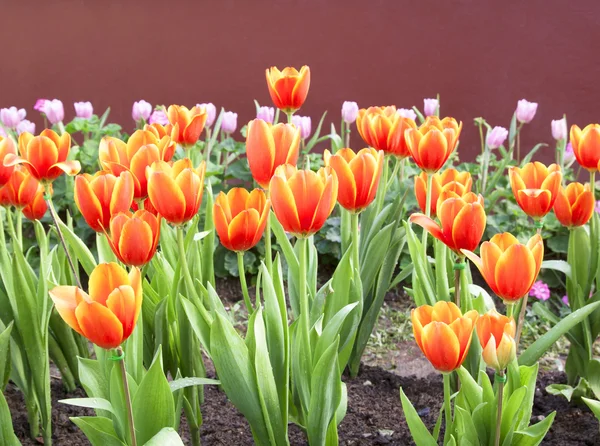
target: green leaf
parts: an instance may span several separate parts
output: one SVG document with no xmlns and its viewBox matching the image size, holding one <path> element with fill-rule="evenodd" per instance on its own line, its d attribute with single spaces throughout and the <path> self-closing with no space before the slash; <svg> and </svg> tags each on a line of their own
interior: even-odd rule
<svg viewBox="0 0 600 446">
<path fill-rule="evenodd" d="M 412 404 L 404 393 L 402 388 L 400 388 L 400 393 L 402 408 L 413 439 L 417 446 L 437 446 L 437 442 L 429 432 Z"/>
<path fill-rule="evenodd" d="M 113 427 L 113 423 L 109 418 L 101 417 L 73 417 L 69 419 L 81 429 L 93 446 L 125 446 L 125 442 L 120 441 Z"/>
<path fill-rule="evenodd" d="M 461 445 L 464 444 L 478 445 L 479 443 L 477 430 L 471 415 L 468 411 L 459 406 L 455 406 L 455 419 L 453 423 L 453 435 L 460 439 Z"/>
<path fill-rule="evenodd" d="M 549 238 L 546 240 L 548 248 L 552 251 L 556 253 L 567 254 L 568 250 L 568 241 L 569 235 L 559 235 Z"/>
<path fill-rule="evenodd" d="M 70 399 L 66 399 L 60 400 L 57 402 L 69 405 L 74 406 L 106 411 L 114 414 L 114 411 L 110 401 L 102 398 L 72 398 Z"/>
<path fill-rule="evenodd" d="M 212 379 L 206 378 L 190 377 L 188 378 L 180 378 L 173 381 L 169 382 L 169 386 L 171 390 L 171 392 L 175 392 L 180 389 L 192 386 L 216 385 L 220 385 L 220 381 Z"/>
<path fill-rule="evenodd" d="M 545 419 L 540 422 L 521 430 L 515 432 L 511 444 L 515 446 L 535 446 L 539 445 L 546 435 L 552 424 L 556 414 L 556 412 L 551 412 Z"/>
<path fill-rule="evenodd" d="M 588 364 L 587 373 L 587 378 L 591 389 L 594 395 L 598 399 L 600 399 L 600 361 L 596 359 L 592 359 Z"/>
<path fill-rule="evenodd" d="M 93 255 L 89 249 L 81 239 L 66 225 L 59 220 L 59 225 L 66 242 L 69 247 L 74 251 L 77 258 L 88 275 L 90 275 L 96 266 L 96 262 Z"/>
<path fill-rule="evenodd" d="M 461 384 L 461 388 L 460 392 L 463 392 L 471 408 L 475 408 L 482 403 L 483 393 L 482 389 L 465 368 L 461 366 L 457 371 Z"/>
<path fill-rule="evenodd" d="M 565 277 L 571 277 L 571 268 L 569 264 L 565 261 L 561 260 L 547 260 L 542 262 L 541 267 L 543 269 L 550 269 L 562 272 L 567 276 Z"/>
<path fill-rule="evenodd" d="M 508 445 L 512 444 L 511 439 L 514 429 L 517 424 L 517 415 L 520 410 L 526 394 L 526 387 L 520 387 L 513 392 L 503 406 L 501 428 L 501 436 L 504 445 L 508 441 Z"/>
<path fill-rule="evenodd" d="M 11 370 L 10 343 L 11 339 L 10 337 L 12 332 L 13 322 L 9 322 L 11 323 L 0 334 L 0 393 L 4 390 L 9 378 Z M 2 325 L 1 321 L 0 325 Z"/>
<path fill-rule="evenodd" d="M 573 387 L 566 384 L 552 384 L 547 386 L 545 390 L 550 394 L 555 396 L 562 395 L 570 402 L 574 391 Z"/>
<path fill-rule="evenodd" d="M 21 444 L 14 433 L 11 415 L 8 405 L 3 394 L 0 391 L 0 444 L 7 446 L 16 446 Z"/>
<path fill-rule="evenodd" d="M 583 397 L 582 399 L 594 414 L 596 418 L 600 421 L 600 401 L 594 400 L 587 398 Z"/>
<path fill-rule="evenodd" d="M 84 358 L 78 358 L 78 366 L 79 380 L 87 395 L 92 398 L 101 398 L 106 400 L 110 400 L 110 390 L 109 377 L 108 377 L 103 363 L 99 360 L 95 360 Z M 98 415 L 102 417 L 110 417 L 110 412 L 97 412 Z"/>
<path fill-rule="evenodd" d="M 177 432 L 172 428 L 163 428 L 153 437 L 149 441 L 145 443 L 145 446 L 185 446 L 181 439 Z"/>
</svg>

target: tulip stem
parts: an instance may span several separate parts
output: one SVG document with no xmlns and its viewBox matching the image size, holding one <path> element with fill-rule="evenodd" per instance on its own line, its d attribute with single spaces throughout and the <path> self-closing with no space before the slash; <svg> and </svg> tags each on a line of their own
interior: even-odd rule
<svg viewBox="0 0 600 446">
<path fill-rule="evenodd" d="M 519 315 L 518 322 L 515 339 L 516 349 L 518 353 L 520 337 L 522 333 L 522 331 L 524 320 L 527 305 L 528 295 L 525 295 L 522 300 L 521 303 L 521 307 Z"/>
<path fill-rule="evenodd" d="M 245 304 L 249 315 L 253 313 L 254 309 L 249 296 L 247 284 L 245 275 L 244 258 L 244 251 L 238 251 L 237 254 L 238 265 L 238 269 L 242 291 Z"/>
<path fill-rule="evenodd" d="M 63 248 L 67 258 L 68 263 L 73 274 L 77 286 L 81 289 L 83 289 L 80 279 L 74 264 L 73 260 L 69 251 L 61 229 L 59 224 L 60 220 L 55 210 L 52 199 L 52 196 L 50 192 L 51 185 L 45 185 L 45 189 L 44 198 L 46 202 L 50 212 L 51 217 L 53 221 L 61 244 Z"/>
<path fill-rule="evenodd" d="M 137 444 L 134 423 L 133 411 L 131 398 L 127 376 L 126 366 L 125 362 L 123 349 L 119 346 L 116 350 L 116 356 L 120 358 L 118 361 L 120 366 L 122 380 L 124 392 L 125 400 L 127 408 L 129 429 L 131 438 L 131 442 L 132 446 L 136 446 Z"/>
<path fill-rule="evenodd" d="M 590 187 L 593 198 L 596 200 L 595 195 L 595 171 L 591 171 L 590 174 Z"/>
<path fill-rule="evenodd" d="M 461 288 L 461 274 L 465 267 L 464 257 L 459 256 L 454 266 L 455 295 L 455 303 L 463 312 L 467 312 L 466 301 L 463 309 L 461 306 L 461 296 L 460 292 Z"/>
<path fill-rule="evenodd" d="M 503 397 L 504 384 L 506 380 L 504 375 L 504 371 L 500 371 L 495 375 L 495 380 L 498 384 L 498 396 L 497 411 L 495 431 L 495 446 L 499 446 L 500 443 L 502 415 Z"/>
<path fill-rule="evenodd" d="M 405 165 L 407 158 L 403 158 L 399 160 L 400 164 L 400 180 L 401 186 L 404 182 L 404 177 Z"/>
<path fill-rule="evenodd" d="M 272 217 L 270 210 L 268 215 L 265 227 L 265 252 L 266 268 L 270 275 L 272 275 L 272 258 L 271 235 L 271 219 Z"/>
<path fill-rule="evenodd" d="M 188 296 L 193 295 L 194 286 L 193 279 L 192 279 L 187 260 L 185 249 L 183 227 L 178 225 L 177 230 L 177 241 L 180 259 L 181 264 L 185 282 L 188 288 Z"/>
<path fill-rule="evenodd" d="M 16 216 L 16 234 L 17 242 L 22 252 L 23 245 L 22 224 L 22 215 L 23 215 L 21 211 L 17 211 Z"/>
<path fill-rule="evenodd" d="M 427 172 L 427 180 L 426 203 L 426 216 L 429 218 L 431 214 L 432 188 L 433 174 Z M 428 231 L 425 229 L 423 229 L 422 240 L 423 250 L 423 254 L 425 262 L 427 261 L 427 241 Z"/>
<path fill-rule="evenodd" d="M 399 170 L 401 161 L 396 159 L 395 161 L 396 161 L 392 174 L 389 178 L 386 184 L 386 190 L 388 190 L 395 180 Z"/>
<path fill-rule="evenodd" d="M 353 269 L 360 271 L 360 264 L 359 260 L 360 256 L 360 250 L 359 242 L 360 238 L 359 231 L 359 213 L 351 213 L 352 229 L 352 233 L 353 241 L 352 239 L 353 255 L 353 264 L 354 262 Z"/>
<path fill-rule="evenodd" d="M 351 129 L 349 124 L 345 126 L 345 133 L 344 137 L 345 143 L 344 147 L 349 148 L 350 146 L 350 141 Z"/>
<path fill-rule="evenodd" d="M 211 130 L 210 128 L 206 128 L 206 141 L 205 154 L 204 158 L 207 164 L 208 164 L 210 159 L 211 145 L 211 140 L 212 142 L 211 135 Z"/>
<path fill-rule="evenodd" d="M 444 397 L 445 423 L 444 444 L 446 444 L 449 433 L 450 435 L 450 430 L 452 422 L 451 397 L 451 381 L 450 383 L 451 373 L 443 373 Z"/>
<path fill-rule="evenodd" d="M 293 111 L 287 112 L 286 110 L 287 120 L 290 125 L 292 123 Z"/>
<path fill-rule="evenodd" d="M 303 237 L 296 240 L 299 246 L 299 274 L 297 282 L 298 288 L 298 295 L 300 306 L 301 329 L 305 331 L 303 339 L 308 340 L 310 332 L 310 326 L 309 305 L 307 293 L 307 257 L 307 245 L 308 239 Z M 310 343 L 308 347 L 310 350 Z"/>
</svg>

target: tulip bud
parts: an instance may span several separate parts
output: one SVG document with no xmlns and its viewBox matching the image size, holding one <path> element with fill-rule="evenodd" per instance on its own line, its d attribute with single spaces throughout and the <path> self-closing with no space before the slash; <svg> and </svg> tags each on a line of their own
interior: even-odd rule
<svg viewBox="0 0 600 446">
<path fill-rule="evenodd" d="M 228 134 L 235 132 L 237 125 L 237 117 L 238 117 L 237 113 L 232 112 L 228 111 L 223 113 L 221 125 L 221 130 Z"/>
<path fill-rule="evenodd" d="M 45 104 L 48 100 L 46 99 L 41 98 L 37 100 L 33 108 L 37 111 L 41 113 L 43 113 Z"/>
<path fill-rule="evenodd" d="M 346 124 L 350 124 L 356 121 L 358 114 L 358 110 L 359 110 L 357 102 L 345 101 L 342 106 L 341 115 L 342 113 L 342 118 Z"/>
<path fill-rule="evenodd" d="M 438 99 L 432 98 L 426 98 L 428 99 L 424 99 L 424 113 L 426 117 L 431 116 L 437 115 L 437 114 L 439 107 L 439 103 Z"/>
<path fill-rule="evenodd" d="M 287 113 L 293 112 L 299 109 L 305 101 L 307 96 L 310 84 L 310 70 L 308 66 L 303 66 L 299 71 L 291 67 L 287 67 L 280 71 L 277 67 L 272 67 L 266 70 L 266 76 L 267 84 L 271 98 L 276 107 Z"/>
<path fill-rule="evenodd" d="M 516 329 L 514 319 L 501 315 L 497 311 L 492 309 L 478 319 L 476 325 L 476 330 L 480 344 L 483 349 L 482 354 L 484 360 L 487 365 L 499 372 L 505 369 L 510 362 L 516 357 L 516 346 L 514 338 Z"/>
<path fill-rule="evenodd" d="M 44 105 L 43 112 L 51 124 L 57 124 L 64 120 L 64 107 L 62 101 L 56 99 L 51 100 L 47 100 Z"/>
<path fill-rule="evenodd" d="M 507 138 L 508 134 L 508 130 L 500 126 L 495 126 L 492 130 L 488 132 L 486 140 L 487 146 L 488 144 L 489 149 L 493 150 L 498 148 L 503 145 L 503 144 Z"/>
<path fill-rule="evenodd" d="M 23 119 L 17 126 L 16 130 L 18 135 L 22 133 L 27 132 L 33 134 L 35 134 L 36 127 L 35 123 L 30 121 L 26 119 Z"/>
<path fill-rule="evenodd" d="M 302 139 L 305 139 L 309 137 L 311 132 L 311 119 L 310 117 L 294 115 L 292 118 L 292 122 L 296 127 L 300 129 L 300 134 Z"/>
<path fill-rule="evenodd" d="M 550 298 L 550 290 L 547 284 L 540 280 L 537 280 L 533 285 L 529 293 L 529 295 L 539 300 L 545 301 Z"/>
<path fill-rule="evenodd" d="M 152 112 L 152 108 L 151 104 L 144 100 L 134 102 L 132 109 L 132 116 L 133 120 L 137 122 L 141 120 L 148 120 Z"/>
<path fill-rule="evenodd" d="M 565 149 L 563 156 L 563 164 L 566 165 L 570 164 L 575 158 L 573 147 L 571 143 L 572 142 L 568 142 Z"/>
<path fill-rule="evenodd" d="M 75 111 L 78 118 L 86 119 L 90 119 L 92 117 L 93 113 L 93 107 L 91 103 L 92 102 L 87 101 L 85 102 L 75 102 L 74 105 Z"/>
<path fill-rule="evenodd" d="M 537 111 L 538 103 L 530 102 L 524 99 L 518 101 L 516 112 L 516 116 L 517 120 L 521 123 L 530 123 L 534 117 Z"/>
<path fill-rule="evenodd" d="M 567 123 L 565 117 L 557 120 L 552 120 L 551 125 L 551 129 L 553 138 L 558 141 L 565 140 L 567 139 Z"/>
<path fill-rule="evenodd" d="M 564 295 L 561 299 L 564 304 L 568 306 L 570 306 L 568 299 L 568 296 L 566 295 Z"/>
<path fill-rule="evenodd" d="M 264 121 L 268 123 L 272 124 L 274 120 L 275 111 L 273 107 L 261 106 L 258 111 L 256 118 Z"/>
<path fill-rule="evenodd" d="M 600 213 L 600 200 L 598 200 L 597 202 L 596 200 L 595 208 L 595 212 Z"/>
<path fill-rule="evenodd" d="M 397 115 L 404 118 L 408 118 L 413 120 L 414 122 L 417 118 L 417 116 L 413 109 L 409 109 L 401 108 L 397 110 Z"/>
<path fill-rule="evenodd" d="M 154 110 L 148 119 L 148 123 L 151 125 L 156 123 L 164 126 L 169 124 L 169 121 L 167 116 L 164 111 L 160 110 Z"/>
<path fill-rule="evenodd" d="M 216 108 L 214 104 L 212 103 L 200 103 L 202 104 L 198 104 L 195 106 L 201 109 L 203 108 L 206 110 L 207 116 L 205 124 L 206 127 L 210 127 L 214 124 L 216 117 Z"/>
<path fill-rule="evenodd" d="M 26 111 L 23 109 L 18 109 L 13 106 L 9 108 L 4 108 L 0 110 L 0 119 L 3 125 L 8 128 L 15 129 L 18 125 L 26 116 Z"/>
</svg>

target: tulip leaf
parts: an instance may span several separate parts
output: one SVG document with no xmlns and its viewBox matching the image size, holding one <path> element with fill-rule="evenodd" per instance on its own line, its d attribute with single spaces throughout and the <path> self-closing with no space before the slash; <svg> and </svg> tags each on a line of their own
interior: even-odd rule
<svg viewBox="0 0 600 446">
<path fill-rule="evenodd" d="M 58 402 L 69 405 L 74 406 L 106 411 L 114 414 L 115 413 L 111 404 L 108 400 L 101 398 L 93 397 L 95 398 L 75 398 L 59 400 Z"/>
<path fill-rule="evenodd" d="M 539 143 L 534 146 L 522 160 L 521 163 L 521 167 L 530 162 L 534 154 L 540 149 L 544 147 L 547 147 L 547 144 L 543 143 Z"/>
<path fill-rule="evenodd" d="M 547 260 L 542 262 L 541 267 L 543 269 L 550 269 L 562 272 L 569 278 L 571 277 L 571 268 L 569 264 L 565 261 L 561 260 Z"/>
<path fill-rule="evenodd" d="M 144 446 L 185 446 L 181 439 L 177 431 L 172 428 L 163 428 L 153 437 L 149 441 L 144 444 Z"/>
<path fill-rule="evenodd" d="M 59 220 L 58 224 L 67 244 L 74 252 L 77 258 L 88 275 L 92 273 L 97 264 L 93 255 L 89 249 L 85 244 L 69 227 Z"/>
<path fill-rule="evenodd" d="M 555 411 L 548 415 L 541 421 L 524 429 L 514 432 L 511 445 L 518 446 L 535 446 L 539 445 L 546 435 L 554 420 L 556 413 Z"/>
<path fill-rule="evenodd" d="M 202 240 L 209 235 L 213 231 L 202 231 L 194 234 L 193 239 L 194 241 L 198 241 Z"/>
<path fill-rule="evenodd" d="M 125 446 L 125 442 L 120 441 L 114 429 L 111 419 L 104 417 L 73 417 L 70 418 L 73 423 L 79 427 L 93 446 Z"/>
<path fill-rule="evenodd" d="M 80 383 L 85 390 L 87 395 L 92 398 L 98 398 L 108 400 L 110 399 L 110 394 L 109 381 L 103 362 L 99 360 L 95 360 L 84 358 L 78 358 L 78 371 Z M 105 411 L 101 410 L 96 412 L 100 416 L 110 417 L 110 411 Z"/>
<path fill-rule="evenodd" d="M 428 430 L 410 401 L 404 393 L 402 388 L 400 388 L 400 394 L 402 407 L 411 435 L 417 446 L 437 446 L 437 442 Z"/>
<path fill-rule="evenodd" d="M 7 446 L 16 446 L 21 444 L 15 434 L 13 428 L 12 420 L 10 410 L 3 394 L 0 391 L 0 444 Z"/>
<path fill-rule="evenodd" d="M 505 403 L 502 409 L 501 437 L 503 444 L 512 445 L 512 436 L 517 425 L 518 414 L 526 394 L 526 387 L 520 387 L 513 392 Z"/>
<path fill-rule="evenodd" d="M 169 382 L 169 386 L 172 392 L 176 392 L 176 391 L 187 387 L 194 386 L 215 385 L 219 385 L 221 381 L 207 378 L 190 377 L 186 378 L 180 378 L 173 381 Z"/>
<path fill-rule="evenodd" d="M 10 338 L 13 326 L 13 321 L 0 333 L 0 392 L 4 391 L 4 389 L 8 381 L 10 375 L 11 369 L 11 358 L 10 354 L 11 348 L 10 344 L 11 338 Z M 0 321 L 0 326 L 4 325 Z"/>
<path fill-rule="evenodd" d="M 583 397 L 582 399 L 584 402 L 590 409 L 594 414 L 596 418 L 600 421 L 600 401 L 594 400 L 587 398 Z"/>
</svg>

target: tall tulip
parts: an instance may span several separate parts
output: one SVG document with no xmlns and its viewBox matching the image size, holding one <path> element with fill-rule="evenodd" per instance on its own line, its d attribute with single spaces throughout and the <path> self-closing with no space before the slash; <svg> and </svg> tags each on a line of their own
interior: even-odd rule
<svg viewBox="0 0 600 446">
<path fill-rule="evenodd" d="M 276 107 L 288 114 L 292 113 L 301 108 L 306 99 L 309 90 L 310 82 L 310 70 L 308 66 L 303 66 L 299 71 L 291 67 L 287 67 L 282 70 L 273 67 L 266 69 L 266 76 L 267 84 L 272 101 Z"/>
<path fill-rule="evenodd" d="M 167 112 L 169 123 L 169 131 L 173 129 L 176 142 L 184 146 L 190 146 L 195 144 L 198 140 L 204 128 L 208 116 L 206 108 L 200 108 L 196 106 L 189 109 L 184 106 L 170 105 Z"/>
<path fill-rule="evenodd" d="M 569 183 L 566 188 L 560 187 L 557 198 L 554 204 L 554 213 L 561 224 L 570 228 L 585 225 L 593 215 L 595 205 L 595 201 L 590 188 L 589 184 L 584 185 L 577 182 Z"/>
<path fill-rule="evenodd" d="M 562 176 L 560 168 L 557 164 L 553 164 L 548 167 L 539 162 L 529 162 L 522 168 L 514 166 L 509 169 L 509 175 L 511 187 L 516 200 L 519 205 L 524 212 L 531 217 L 537 220 L 541 219 L 551 210 L 558 195 L 561 183 Z"/>
<path fill-rule="evenodd" d="M 570 139 L 575 157 L 579 164 L 590 172 L 596 172 L 598 169 L 598 165 L 600 162 L 600 124 L 589 124 L 582 130 L 576 125 L 571 126 L 570 133 Z"/>
<path fill-rule="evenodd" d="M 417 128 L 414 120 L 404 117 L 397 113 L 396 107 L 392 106 L 385 107 L 371 107 L 359 110 L 356 124 L 360 135 L 366 144 L 378 150 L 383 150 L 385 154 L 393 155 L 401 159 L 409 157 L 410 153 L 406 144 L 405 137 L 405 130 Z"/>
<path fill-rule="evenodd" d="M 485 362 L 488 366 L 499 372 L 503 371 L 516 356 L 515 334 L 516 330 L 516 325 L 514 319 L 500 314 L 494 309 L 479 317 L 476 324 L 476 330 L 480 344 L 483 350 L 482 355 Z"/>
<path fill-rule="evenodd" d="M 142 266 L 149 262 L 155 254 L 159 239 L 160 233 L 160 218 L 145 210 L 138 210 L 133 214 L 126 212 L 117 214 L 112 217 L 110 223 L 110 232 L 107 236 L 110 245 L 113 251 L 120 261 L 127 265 L 136 266 Z"/>
<path fill-rule="evenodd" d="M 462 122 L 458 123 L 454 118 L 447 117 L 440 120 L 438 117 L 433 115 L 427 117 L 425 121 L 420 127 L 406 129 L 405 134 L 406 144 L 413 159 L 418 166 L 424 171 L 428 173 L 434 173 L 441 169 L 455 149 L 459 138 L 462 127 Z"/>
<path fill-rule="evenodd" d="M 437 202 L 442 190 L 446 190 L 454 192 L 458 196 L 462 196 L 471 191 L 472 185 L 472 178 L 470 172 L 458 172 L 455 168 L 450 168 L 440 172 L 433 174 L 430 213 L 433 218 L 436 214 Z M 422 212 L 426 213 L 426 200 L 428 173 L 422 172 L 417 176 L 415 176 L 414 192 L 419 206 Z"/>
<path fill-rule="evenodd" d="M 129 274 L 122 267 L 115 263 L 105 263 L 97 266 L 92 272 L 89 279 L 89 294 L 76 286 L 57 286 L 50 291 L 50 295 L 58 312 L 67 324 L 74 330 L 98 346 L 106 349 L 117 348 L 130 337 L 135 327 L 141 308 L 143 295 L 141 274 L 137 268 L 133 268 Z"/>
<path fill-rule="evenodd" d="M 34 177 L 22 166 L 17 166 L 13 172 L 6 185 L 2 188 L 4 199 L 4 201 L 17 208 L 21 209 L 29 205 L 33 201 L 40 186 L 39 181 Z"/>
<path fill-rule="evenodd" d="M 4 161 L 7 155 L 16 155 L 17 153 L 15 146 L 12 139 L 8 137 L 4 138 L 0 136 L 0 187 L 6 184 L 9 180 L 14 170 L 15 166 L 4 166 Z"/>
<path fill-rule="evenodd" d="M 47 203 L 44 198 L 44 188 L 41 184 L 38 185 L 38 189 L 31 202 L 29 202 L 26 206 L 22 208 L 22 212 L 24 216 L 28 219 L 32 221 L 37 220 L 41 220 L 45 215 L 48 209 Z"/>
</svg>

